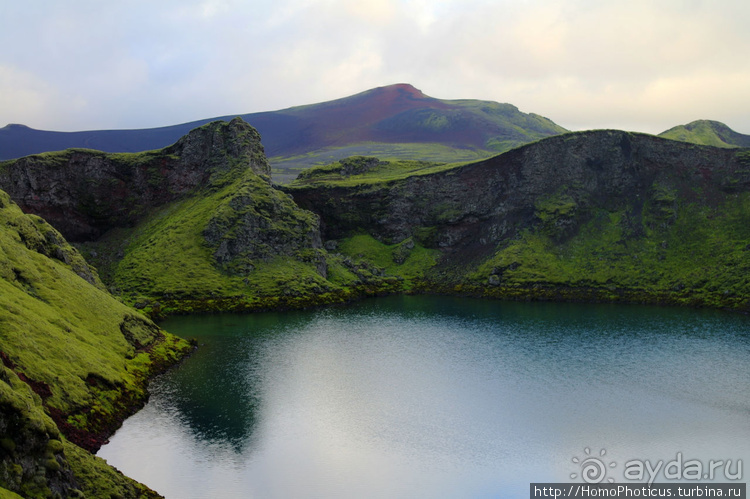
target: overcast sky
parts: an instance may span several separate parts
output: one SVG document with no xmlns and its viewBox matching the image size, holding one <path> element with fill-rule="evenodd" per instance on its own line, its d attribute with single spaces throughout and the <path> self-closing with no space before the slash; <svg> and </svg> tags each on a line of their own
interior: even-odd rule
<svg viewBox="0 0 750 499">
<path fill-rule="evenodd" d="M 750 134 L 750 0 L 421 0 L 1 0 L 0 9 L 0 124 L 20 123 L 39 129 L 72 130 L 156 127 L 223 115 L 267 111 L 335 99 L 393 83 L 410 83 L 432 97 L 447 99 L 470 98 L 512 103 L 523 111 L 541 114 L 569 129 L 616 128 L 654 133 L 698 119 L 720 120 L 741 133 Z"/>
</svg>

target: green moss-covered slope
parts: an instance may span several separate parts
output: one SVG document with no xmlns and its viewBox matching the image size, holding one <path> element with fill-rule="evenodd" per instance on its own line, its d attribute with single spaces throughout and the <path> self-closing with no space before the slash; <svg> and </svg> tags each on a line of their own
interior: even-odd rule
<svg viewBox="0 0 750 499">
<path fill-rule="evenodd" d="M 658 135 L 661 137 L 696 144 L 727 148 L 742 147 L 750 147 L 750 136 L 736 132 L 723 123 L 709 120 L 698 120 L 685 125 L 676 126 Z"/>
<path fill-rule="evenodd" d="M 381 293 L 394 284 L 374 270 L 358 277 L 361 265 L 326 251 L 320 238 L 318 216 L 296 206 L 290 196 L 272 187 L 267 181 L 251 172 L 246 172 L 232 184 L 214 189 L 210 187 L 196 195 L 164 207 L 131 230 L 115 231 L 85 248 L 98 254 L 114 251 L 121 252 L 122 258 L 110 265 L 111 284 L 123 298 L 155 315 L 224 310 L 255 310 L 316 305 L 339 302 L 364 294 Z"/>
<path fill-rule="evenodd" d="M 37 217 L 23 214 L 6 193 L 0 191 L 0 357 L 4 366 L 0 378 L 0 486 L 28 497 L 44 497 L 56 491 L 65 496 L 79 489 L 91 497 L 104 496 L 90 493 L 95 489 L 110 490 L 98 483 L 95 475 L 79 482 L 80 471 L 91 469 L 94 458 L 88 452 L 75 450 L 73 460 L 65 449 L 76 447 L 71 441 L 90 450 L 96 449 L 125 417 L 146 402 L 146 381 L 154 373 L 172 363 L 189 350 L 189 345 L 161 330 L 147 318 L 116 300 L 105 291 L 96 273 L 56 230 Z M 131 492 L 123 496 L 135 497 L 142 494 L 134 483 L 114 472 L 112 480 Z"/>
</svg>

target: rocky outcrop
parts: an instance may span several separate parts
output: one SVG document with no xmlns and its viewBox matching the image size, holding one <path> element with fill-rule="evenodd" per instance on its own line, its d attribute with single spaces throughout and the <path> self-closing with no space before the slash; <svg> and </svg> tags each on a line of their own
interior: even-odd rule
<svg viewBox="0 0 750 499">
<path fill-rule="evenodd" d="M 750 284 L 745 277 L 750 270 L 750 240 L 746 228 L 750 223 L 750 151 L 685 144 L 648 135 L 614 131 L 590 131 L 544 139 L 484 161 L 457 167 L 436 167 L 407 175 L 378 178 L 378 170 L 346 178 L 330 166 L 309 174 L 287 188 L 299 205 L 319 214 L 324 240 L 340 241 L 345 248 L 357 234 L 367 233 L 389 248 L 394 262 L 402 259 L 395 249 L 412 241 L 416 246 L 440 251 L 437 264 L 425 272 L 418 289 L 492 297 L 520 299 L 621 301 L 694 305 L 750 310 Z"/>
<path fill-rule="evenodd" d="M 132 226 L 153 208 L 175 200 L 205 185 L 226 183 L 239 172 L 249 169 L 259 175 L 270 177 L 270 172 L 257 131 L 241 119 L 237 118 L 229 122 L 215 122 L 195 129 L 172 145 L 161 150 L 135 154 L 110 154 L 80 149 L 30 156 L 0 164 L 0 188 L 6 191 L 25 212 L 39 215 L 56 227 L 68 239 L 74 241 L 94 240 L 110 228 Z"/>
<path fill-rule="evenodd" d="M 295 205 L 290 196 L 251 176 L 243 180 L 228 198 L 224 199 L 215 209 L 202 234 L 206 242 L 211 246 L 216 263 L 231 275 L 246 275 L 253 271 L 257 265 L 281 256 L 294 257 L 306 263 L 312 263 L 323 278 L 327 275 L 327 266 L 319 229 L 319 218 L 312 212 L 300 209 Z"/>
</svg>

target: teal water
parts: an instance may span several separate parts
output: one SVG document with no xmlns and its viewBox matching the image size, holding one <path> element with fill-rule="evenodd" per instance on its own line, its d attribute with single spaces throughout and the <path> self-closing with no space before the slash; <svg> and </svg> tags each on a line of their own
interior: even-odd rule
<svg viewBox="0 0 750 499">
<path fill-rule="evenodd" d="M 700 461 L 707 471 L 710 461 L 732 461 L 730 472 L 736 476 L 738 460 L 750 466 L 750 321 L 748 317 L 714 311 L 633 306 L 503 302 L 437 297 L 391 297 L 365 301 L 351 306 L 303 312 L 177 317 L 162 324 L 170 332 L 199 339 L 200 349 L 182 365 L 151 383 L 152 398 L 143 410 L 129 419 L 98 454 L 111 464 L 169 498 L 381 498 L 528 497 L 529 482 L 572 482 L 570 474 L 582 474 L 581 462 L 593 455 L 606 465 L 606 477 L 623 483 L 626 461 Z M 724 482 L 723 465 L 714 479 Z M 741 468 L 741 482 L 750 471 Z"/>
</svg>

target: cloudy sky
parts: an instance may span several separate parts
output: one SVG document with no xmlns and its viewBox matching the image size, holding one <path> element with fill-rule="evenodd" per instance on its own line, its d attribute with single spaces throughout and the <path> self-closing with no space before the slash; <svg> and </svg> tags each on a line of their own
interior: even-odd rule
<svg viewBox="0 0 750 499">
<path fill-rule="evenodd" d="M 0 123 L 21 123 L 39 129 L 66 130 L 157 127 L 217 116 L 273 110 L 334 99 L 392 83 L 409 82 L 430 96 L 447 99 L 470 98 L 513 103 L 523 111 L 541 114 L 569 129 L 616 128 L 654 133 L 701 118 L 721 120 L 739 132 L 750 134 L 750 3 L 746 0 L 176 0 L 3 0 L 0 6 Z"/>
</svg>

